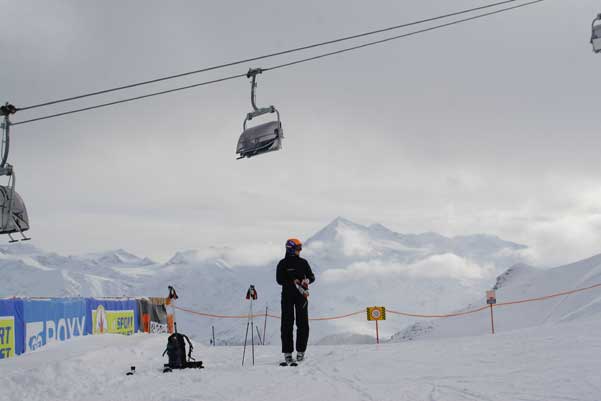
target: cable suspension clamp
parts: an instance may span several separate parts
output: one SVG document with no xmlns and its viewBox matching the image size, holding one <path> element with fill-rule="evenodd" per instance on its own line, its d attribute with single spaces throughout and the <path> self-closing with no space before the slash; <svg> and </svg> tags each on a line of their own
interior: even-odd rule
<svg viewBox="0 0 601 401">
<path fill-rule="evenodd" d="M 13 174 L 13 166 L 10 164 L 6 163 L 4 167 L 0 167 L 0 176 L 12 176 Z"/>
<path fill-rule="evenodd" d="M 13 105 L 7 102 L 4 104 L 6 105 L 0 106 L 0 116 L 8 117 L 9 115 L 14 114 L 19 110 Z"/>
</svg>

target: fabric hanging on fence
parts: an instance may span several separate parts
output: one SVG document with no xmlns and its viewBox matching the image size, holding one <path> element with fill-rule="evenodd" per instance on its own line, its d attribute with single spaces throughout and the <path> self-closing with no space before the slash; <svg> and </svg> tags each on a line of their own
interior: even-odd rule
<svg viewBox="0 0 601 401">
<path fill-rule="evenodd" d="M 164 302 L 164 298 L 158 298 L 163 303 L 157 303 L 153 302 L 156 298 L 140 298 L 138 301 L 140 320 L 140 330 L 147 333 L 166 333 L 170 332 L 168 325 L 167 312 Z"/>
</svg>

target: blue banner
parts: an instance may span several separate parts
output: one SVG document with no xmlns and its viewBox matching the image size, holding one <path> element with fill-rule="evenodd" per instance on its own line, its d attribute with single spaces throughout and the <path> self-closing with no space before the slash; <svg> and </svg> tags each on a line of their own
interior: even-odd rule
<svg viewBox="0 0 601 401">
<path fill-rule="evenodd" d="M 0 299 L 0 359 L 8 358 L 24 353 L 24 330 L 23 307 L 23 301 L 19 299 Z"/>
<path fill-rule="evenodd" d="M 92 334 L 115 333 L 130 335 L 139 331 L 139 315 L 138 304 L 135 299 L 125 300 L 108 300 L 102 299 L 86 298 L 86 334 Z"/>
<path fill-rule="evenodd" d="M 25 349 L 28 353 L 56 341 L 65 341 L 72 338 L 85 335 L 86 305 L 85 299 L 81 298 L 64 298 L 60 299 L 25 300 L 23 305 L 25 320 Z"/>
</svg>

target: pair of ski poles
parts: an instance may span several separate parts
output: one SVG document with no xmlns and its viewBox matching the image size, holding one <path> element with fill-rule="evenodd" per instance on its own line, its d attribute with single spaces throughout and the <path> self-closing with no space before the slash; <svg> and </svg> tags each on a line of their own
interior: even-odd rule
<svg viewBox="0 0 601 401">
<path fill-rule="evenodd" d="M 252 359 L 252 363 L 254 367 L 254 324 L 253 307 L 253 303 L 257 298 L 257 293 L 254 285 L 250 285 L 249 289 L 247 290 L 246 299 L 250 300 L 249 313 L 247 322 L 245 338 L 244 345 L 242 362 L 242 366 L 244 366 L 246 348 L 247 344 L 249 325 L 250 323 L 251 333 L 251 339 Z"/>
</svg>

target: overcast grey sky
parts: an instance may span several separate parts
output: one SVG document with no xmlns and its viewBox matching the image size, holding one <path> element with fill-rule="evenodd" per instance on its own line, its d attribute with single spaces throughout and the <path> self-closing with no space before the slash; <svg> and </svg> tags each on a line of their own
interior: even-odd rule
<svg viewBox="0 0 601 401">
<path fill-rule="evenodd" d="M 14 127 L 10 161 L 16 166 L 18 190 L 27 202 L 35 244 L 51 251 L 76 253 L 120 247 L 161 260 L 177 250 L 215 245 L 280 244 L 289 236 L 308 237 L 339 214 L 359 223 L 380 222 L 398 232 L 436 231 L 449 236 L 485 232 L 531 246 L 535 263 L 565 263 L 601 252 L 601 190 L 598 80 L 601 69 L 601 55 L 593 55 L 589 43 L 591 19 L 601 10 L 598 0 L 549 0 L 534 6 L 319 61 L 263 74 L 259 79 L 258 104 L 275 104 L 281 112 L 286 137 L 283 150 L 253 159 L 235 160 L 234 150 L 249 103 L 249 82 L 242 79 L 80 114 Z M 2 1 L 0 99 L 21 106 L 244 58 L 488 3 L 480 0 L 298 1 L 71 1 Z M 245 72 L 250 67 L 266 67 L 316 51 L 238 66 L 109 96 L 16 114 L 15 121 L 89 104 Z"/>
</svg>

